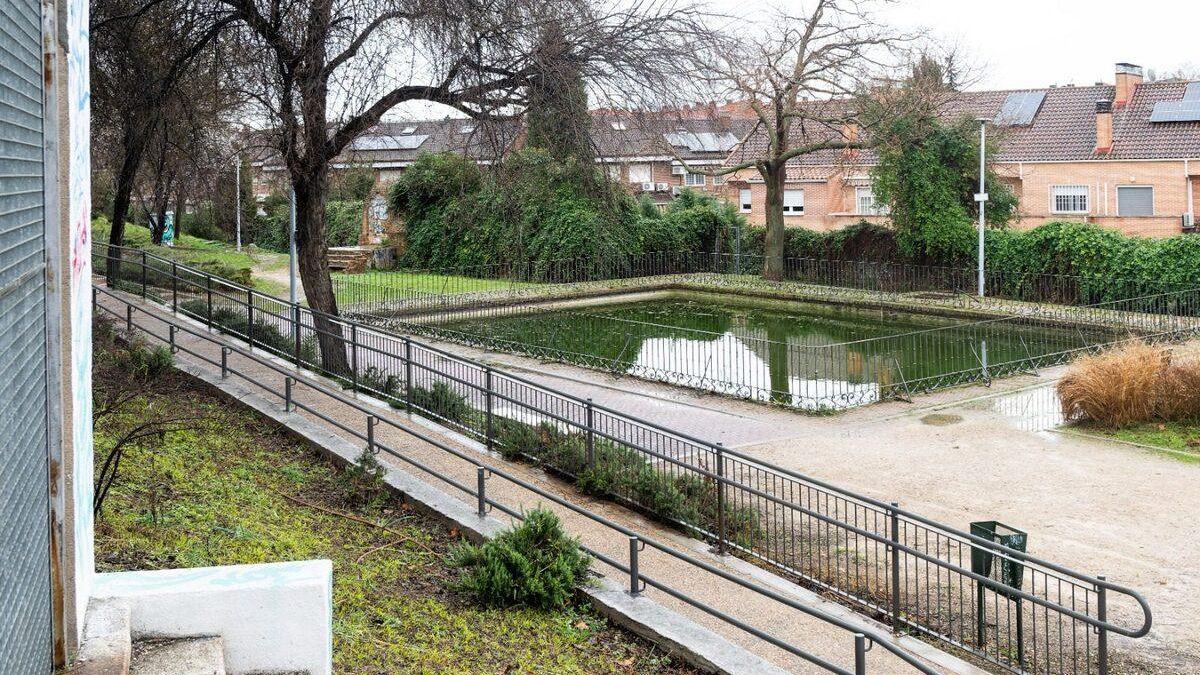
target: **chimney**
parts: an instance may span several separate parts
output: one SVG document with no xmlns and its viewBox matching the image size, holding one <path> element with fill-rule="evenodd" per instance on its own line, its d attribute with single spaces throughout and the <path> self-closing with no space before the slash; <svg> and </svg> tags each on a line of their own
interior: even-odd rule
<svg viewBox="0 0 1200 675">
<path fill-rule="evenodd" d="M 1095 150 L 1096 154 L 1108 154 L 1112 151 L 1113 139 L 1113 102 L 1106 100 L 1098 100 L 1096 104 L 1096 141 Z"/>
<path fill-rule="evenodd" d="M 1128 63 L 1117 63 L 1116 68 L 1115 91 L 1114 107 L 1121 108 L 1128 104 L 1134 94 L 1136 87 L 1143 81 L 1143 68 L 1137 65 Z"/>
<path fill-rule="evenodd" d="M 841 132 L 844 141 L 848 144 L 853 144 L 858 142 L 860 127 L 856 120 L 851 119 L 843 122 Z M 859 149 L 847 147 L 842 151 L 843 158 L 850 159 L 857 157 L 859 154 Z"/>
</svg>

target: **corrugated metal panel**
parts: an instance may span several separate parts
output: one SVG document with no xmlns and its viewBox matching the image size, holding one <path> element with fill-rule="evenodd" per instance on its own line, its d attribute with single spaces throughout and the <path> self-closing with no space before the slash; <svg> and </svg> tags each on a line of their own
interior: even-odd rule
<svg viewBox="0 0 1200 675">
<path fill-rule="evenodd" d="M 1118 216 L 1154 216 L 1153 201 L 1153 188 L 1149 186 L 1126 186 L 1117 188 L 1118 204 Z"/>
<path fill-rule="evenodd" d="M 43 198 L 43 106 L 40 5 L 30 0 L 0 0 L 0 673 L 45 673 L 51 671 L 51 608 L 50 604 L 47 439 L 45 256 Z"/>
</svg>

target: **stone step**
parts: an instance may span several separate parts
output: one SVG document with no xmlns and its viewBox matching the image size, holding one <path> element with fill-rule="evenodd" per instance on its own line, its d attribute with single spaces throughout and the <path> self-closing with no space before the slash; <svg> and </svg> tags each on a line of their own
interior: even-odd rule
<svg viewBox="0 0 1200 675">
<path fill-rule="evenodd" d="M 75 663 L 67 672 L 71 675 L 128 675 L 131 659 L 131 619 L 129 606 L 117 601 L 102 601 L 92 600 L 88 606 L 83 637 Z"/>
<path fill-rule="evenodd" d="M 132 660 L 129 671 L 129 675 L 226 675 L 222 639 L 218 637 L 145 640 L 134 643 Z"/>
</svg>

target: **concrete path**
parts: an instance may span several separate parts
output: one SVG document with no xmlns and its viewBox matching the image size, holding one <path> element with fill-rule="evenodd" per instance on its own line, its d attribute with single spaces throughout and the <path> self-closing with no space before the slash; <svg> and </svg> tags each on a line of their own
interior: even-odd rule
<svg viewBox="0 0 1200 675">
<path fill-rule="evenodd" d="M 853 669 L 853 634 L 707 572 L 648 546 L 640 555 L 642 573 L 769 634 L 847 669 Z M 701 559 L 754 586 L 771 589 L 885 634 L 878 626 L 740 560 L 711 554 L 700 542 L 649 521 L 625 508 L 583 496 L 578 491 L 534 468 L 492 458 L 488 461 L 553 494 L 563 496 L 618 524 L 647 534 L 672 549 Z M 379 455 L 401 468 L 427 478 L 436 487 L 471 502 L 476 478 L 474 465 L 385 423 L 376 426 L 376 441 L 397 451 L 403 460 L 385 454 Z M 779 648 L 652 588 L 647 596 L 683 614 L 792 672 L 826 672 Z M 345 429 L 367 431 L 364 413 L 312 390 L 310 377 L 301 376 L 293 398 L 328 419 L 305 415 L 347 439 L 357 441 Z M 628 559 L 628 538 L 613 529 L 564 508 L 555 506 L 571 532 L 581 537 L 585 545 L 622 563 Z M 478 445 L 424 421 L 379 404 L 374 413 L 401 426 L 432 436 L 470 456 L 481 457 L 484 451 Z M 494 475 L 488 482 L 488 497 L 515 508 L 527 509 L 539 504 L 550 506 L 545 498 Z M 229 359 L 230 366 L 244 375 L 244 384 L 263 383 L 282 391 L 283 375 L 258 362 L 233 354 Z M 899 642 L 922 655 L 932 667 L 942 672 L 979 672 L 968 665 L 907 636 Z M 877 645 L 868 654 L 868 673 L 903 673 L 916 671 Z M 179 334 L 176 343 L 217 363 L 221 359 L 218 345 L 193 335 Z M 129 297 L 140 308 L 134 321 L 145 322 L 163 340 L 168 330 L 148 317 L 167 315 L 163 310 Z M 216 371 L 220 368 L 182 351 L 176 358 L 194 365 Z M 622 571 L 597 563 L 598 571 L 619 581 L 627 577 Z M 124 308 L 102 294 L 100 302 L 124 317 Z M 742 426 L 748 434 L 755 424 L 749 417 Z M 718 420 L 724 413 L 708 412 L 705 417 Z M 643 405 L 637 412 L 653 415 L 654 411 Z M 463 488 L 456 488 L 447 481 L 456 481 Z M 188 322 L 202 332 L 200 324 Z M 291 368 L 279 360 L 280 367 Z"/>
<path fill-rule="evenodd" d="M 898 501 L 904 508 L 964 530 L 972 520 L 999 520 L 1030 533 L 1029 552 L 1083 573 L 1101 575 L 1142 592 L 1155 612 L 1151 635 L 1139 640 L 1113 638 L 1113 650 L 1124 650 L 1141 664 L 1139 672 L 1200 672 L 1200 567 L 1200 465 L 1122 444 L 1045 430 L 1062 422 L 1051 387 L 1064 368 L 994 382 L 991 387 L 975 386 L 946 390 L 919 397 L 914 403 L 887 402 L 828 416 L 812 416 L 782 408 L 726 398 L 576 367 L 438 342 L 441 348 L 501 367 L 535 381 L 740 450 L 755 457 L 883 501 Z M 1139 623 L 1130 605 L 1113 608 L 1116 617 Z"/>
</svg>

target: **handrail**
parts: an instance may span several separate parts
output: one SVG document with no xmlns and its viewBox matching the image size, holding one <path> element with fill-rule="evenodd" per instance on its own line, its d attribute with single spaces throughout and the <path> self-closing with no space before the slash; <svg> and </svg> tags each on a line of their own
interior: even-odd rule
<svg viewBox="0 0 1200 675">
<path fill-rule="evenodd" d="M 873 630 L 857 626 L 817 608 L 808 606 L 771 589 L 760 586 L 687 554 L 556 495 L 499 467 L 456 449 L 424 433 L 377 414 L 359 401 L 314 381 L 305 381 L 306 387 L 438 449 L 451 454 L 537 495 L 642 543 L 685 563 L 839 628 L 868 638 L 920 672 L 930 675 L 939 674 L 891 642 L 888 637 Z M 851 673 L 784 641 L 745 623 L 638 572 L 638 579 L 795 655 L 837 673 Z M 294 371 L 275 364 L 250 350 L 228 345 L 203 331 L 196 330 L 184 322 L 172 321 L 142 312 L 167 325 L 249 359 L 287 378 L 292 378 Z M 233 373 L 277 396 L 285 396 L 257 379 L 248 377 L 226 363 L 220 364 L 173 341 L 170 346 L 212 365 L 221 365 L 224 372 Z M 129 309 L 136 310 L 136 305 L 108 289 L 93 285 L 93 305 L 117 317 L 122 317 L 99 304 L 97 295 L 101 293 L 121 303 Z M 584 547 L 587 552 L 619 570 L 633 574 L 630 568 L 605 555 Z M 522 513 L 483 495 L 476 495 L 520 520 Z M 129 316 L 125 318 L 140 331 L 161 341 L 167 342 L 147 327 L 139 324 Z M 375 447 L 407 462 L 400 452 L 375 440 Z M 334 423 L 361 440 L 374 440 L 358 431 Z M 290 405 L 317 413 L 302 403 L 291 399 Z M 469 493 L 462 484 L 455 485 Z"/>
<path fill-rule="evenodd" d="M 1102 589 L 1133 598 L 1143 612 L 1142 624 L 1134 629 L 1114 624 L 1104 618 L 1081 614 L 1078 610 L 1013 589 L 1006 589 L 1006 593 L 1026 599 L 1083 622 L 1099 630 L 1134 638 L 1145 636 L 1153 625 L 1150 606 L 1137 591 L 1102 578 L 1081 573 L 1005 546 L 872 498 L 696 437 L 534 382 L 523 377 L 496 369 L 442 349 L 406 338 L 401 338 L 412 345 L 460 364 L 491 372 L 547 395 L 602 411 L 618 420 L 666 435 L 711 451 L 717 451 L 774 474 L 825 490 L 863 505 L 873 507 L 885 516 L 892 514 L 928 528 L 934 533 L 957 540 L 974 548 L 985 549 L 1006 559 L 1023 563 Z M 711 472 L 694 465 L 687 465 L 688 470 L 712 477 L 722 484 L 747 491 L 878 542 L 883 543 L 982 583 L 995 584 L 992 580 L 869 531 L 787 502 L 747 484 Z M 109 247 L 120 251 L 135 251 L 147 260 L 152 259 L 169 264 L 176 270 L 172 278 L 202 287 L 176 275 L 182 270 L 246 293 L 251 300 L 256 297 L 288 307 L 293 313 L 299 309 L 334 323 L 387 337 L 393 334 L 376 327 L 291 304 L 287 301 L 157 255 L 136 249 Z M 624 440 L 619 442 L 651 455 L 678 464 L 677 460 Z M 422 365 L 426 369 L 480 390 L 480 386 L 444 372 Z M 557 417 L 575 427 L 580 423 L 539 408 L 538 414 Z M 490 393 L 524 406 L 533 407 L 528 403 L 509 398 L 500 392 Z M 396 357 L 390 353 L 360 343 L 359 347 Z M 236 303 L 246 299 L 213 291 Z M 267 311 L 281 320 L 290 321 L 290 317 Z M 155 273 L 167 274 L 156 268 Z"/>
</svg>

